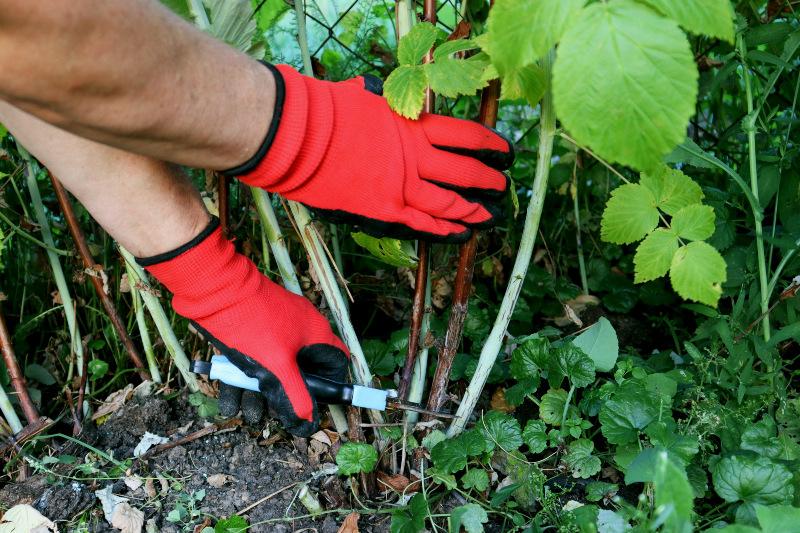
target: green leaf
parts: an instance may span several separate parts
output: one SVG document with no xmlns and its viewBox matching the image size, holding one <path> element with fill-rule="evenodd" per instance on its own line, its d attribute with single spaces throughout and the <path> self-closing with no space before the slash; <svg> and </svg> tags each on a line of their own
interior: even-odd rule
<svg viewBox="0 0 800 533">
<path fill-rule="evenodd" d="M 775 505 L 768 507 L 763 505 L 755 504 L 755 509 L 758 520 L 763 532 L 800 533 L 800 508 L 785 505 Z"/>
<path fill-rule="evenodd" d="M 460 446 L 468 456 L 477 456 L 488 450 L 484 434 L 476 428 L 474 428 L 463 432 L 455 439 L 458 446 Z"/>
<path fill-rule="evenodd" d="M 532 64 L 521 68 L 510 71 L 503 76 L 501 86 L 501 94 L 500 98 L 503 100 L 510 100 L 525 99 L 531 106 L 535 107 L 544 95 L 547 87 L 547 80 L 544 71 L 537 64 Z"/>
<path fill-rule="evenodd" d="M 433 25 L 428 22 L 423 22 L 413 26 L 411 30 L 399 40 L 397 57 L 401 66 L 410 66 L 419 65 L 423 57 L 431 48 L 434 44 L 438 35 L 438 31 Z"/>
<path fill-rule="evenodd" d="M 728 502 L 743 501 L 747 503 L 756 503 L 768 505 L 777 504 L 790 504 L 794 495 L 794 489 L 791 483 L 792 479 L 792 474 L 786 467 L 765 457 L 733 456 L 720 459 L 712 469 L 713 485 L 718 495 Z"/>
<path fill-rule="evenodd" d="M 33 363 L 25 365 L 25 377 L 46 386 L 52 385 L 56 383 L 55 379 L 49 371 L 39 364 Z"/>
<path fill-rule="evenodd" d="M 239 515 L 233 515 L 227 518 L 219 520 L 214 527 L 214 533 L 244 533 L 249 527 L 247 520 Z"/>
<path fill-rule="evenodd" d="M 606 372 L 611 371 L 616 363 L 619 353 L 619 343 L 615 329 L 605 317 L 600 317 L 597 322 L 572 340 L 572 344 L 581 349 L 592 360 L 597 371 Z"/>
<path fill-rule="evenodd" d="M 688 31 L 697 34 L 703 34 L 734 43 L 734 13 L 731 6 L 730 0 L 641 0 L 660 12 L 674 20 Z"/>
<path fill-rule="evenodd" d="M 209 13 L 210 26 L 207 31 L 216 38 L 227 43 L 242 52 L 248 52 L 252 45 L 257 31 L 257 24 L 253 17 L 254 8 L 248 0 L 231 1 L 227 0 L 205 0 Z"/>
<path fill-rule="evenodd" d="M 760 421 L 756 423 L 748 425 L 744 430 L 741 437 L 741 448 L 747 450 L 751 450 L 761 455 L 775 459 L 780 459 L 785 446 L 777 439 L 777 429 L 775 424 L 771 417 L 767 416 Z"/>
<path fill-rule="evenodd" d="M 478 43 L 471 39 L 454 39 L 456 40 L 446 41 L 435 48 L 433 55 L 434 62 L 449 58 L 454 53 L 475 49 L 479 47 Z"/>
<path fill-rule="evenodd" d="M 608 497 L 612 497 L 620 490 L 618 485 L 600 481 L 590 481 L 585 488 L 586 499 L 591 502 L 596 502 Z"/>
<path fill-rule="evenodd" d="M 639 383 L 632 381 L 625 381 L 600 410 L 599 418 L 602 433 L 611 444 L 625 444 L 636 441 L 639 430 L 642 430 L 658 417 L 659 411 L 659 402 Z"/>
<path fill-rule="evenodd" d="M 213 417 L 219 414 L 218 399 L 207 396 L 201 392 L 197 392 L 189 395 L 189 403 L 197 408 L 197 414 L 201 417 Z"/>
<path fill-rule="evenodd" d="M 508 404 L 512 406 L 518 406 L 522 404 L 527 396 L 534 393 L 538 389 L 540 382 L 539 377 L 523 379 L 505 390 L 505 398 Z"/>
<path fill-rule="evenodd" d="M 422 493 L 418 493 L 410 499 L 408 505 L 392 513 L 392 517 L 390 529 L 391 533 L 419 533 L 425 529 L 425 519 L 429 513 L 427 501 Z"/>
<path fill-rule="evenodd" d="M 673 258 L 670 269 L 670 278 L 673 288 L 682 298 L 699 302 L 715 308 L 722 292 L 721 284 L 727 280 L 727 266 L 724 260 L 717 250 L 707 243 L 702 241 L 695 241 L 683 246 L 678 249 Z"/>
<path fill-rule="evenodd" d="M 488 516 L 485 510 L 479 504 L 467 504 L 452 509 L 450 520 L 450 533 L 459 533 L 462 527 L 469 533 L 480 533 L 484 531 L 483 524 L 488 522 Z"/>
<path fill-rule="evenodd" d="M 586 479 L 600 472 L 601 464 L 599 457 L 592 455 L 594 448 L 594 443 L 588 439 L 578 439 L 569 445 L 568 452 L 564 457 L 564 462 L 572 472 L 572 477 Z"/>
<path fill-rule="evenodd" d="M 421 111 L 424 99 L 425 90 L 427 86 L 427 79 L 424 68 L 420 66 L 411 66 L 405 65 L 397 68 L 389 75 L 384 84 L 384 96 L 393 110 L 399 114 L 411 119 L 416 119 Z"/>
<path fill-rule="evenodd" d="M 167 7 L 173 12 L 178 15 L 187 20 L 191 20 L 191 14 L 185 0 L 161 0 L 161 3 Z M 2 136 L 0 134 L 0 139 Z"/>
<path fill-rule="evenodd" d="M 409 268 L 415 268 L 418 262 L 418 259 L 410 242 L 386 237 L 378 238 L 371 236 L 361 232 L 350 233 L 356 243 L 365 248 L 374 256 L 383 262 L 393 266 Z"/>
<path fill-rule="evenodd" d="M 634 256 L 635 276 L 634 283 L 643 283 L 657 279 L 667 274 L 671 265 L 673 258 L 679 247 L 679 240 L 673 231 L 662 228 L 657 228 L 640 243 Z"/>
<path fill-rule="evenodd" d="M 440 442 L 431 449 L 431 458 L 433 463 L 440 472 L 447 474 L 454 473 L 464 469 L 467 463 L 467 456 L 466 452 L 459 444 L 458 439 L 451 439 Z"/>
<path fill-rule="evenodd" d="M 581 349 L 570 342 L 566 342 L 553 350 L 551 356 L 552 357 L 548 377 L 548 381 L 551 386 L 560 386 L 563 377 L 567 377 L 572 386 L 580 388 L 590 385 L 595 380 L 595 370 L 593 361 Z"/>
<path fill-rule="evenodd" d="M 261 5 L 260 9 L 255 15 L 258 28 L 262 33 L 272 27 L 278 20 L 285 13 L 289 10 L 290 6 L 287 2 L 261 2 L 261 0 L 251 0 L 254 8 Z"/>
<path fill-rule="evenodd" d="M 662 164 L 658 169 L 650 173 L 641 173 L 640 183 L 651 191 L 656 199 L 656 206 L 667 214 L 673 215 L 682 208 L 691 205 L 700 203 L 704 196 L 702 189 L 694 180 L 679 170 L 671 168 Z"/>
<path fill-rule="evenodd" d="M 341 446 L 335 458 L 336 463 L 339 467 L 339 473 L 343 475 L 350 475 L 365 472 L 371 472 L 377 463 L 378 459 L 378 454 L 374 447 L 365 443 L 347 442 Z"/>
<path fill-rule="evenodd" d="M 637 453 L 634 452 L 634 456 L 626 468 L 624 480 L 626 484 L 652 482 L 655 477 L 655 469 L 658 451 L 654 448 L 646 448 Z M 632 448 L 637 448 L 635 444 Z"/>
<path fill-rule="evenodd" d="M 108 373 L 109 367 L 108 363 L 104 361 L 98 359 L 94 359 L 89 362 L 87 366 L 90 376 L 91 380 L 96 380 L 103 377 Z"/>
<path fill-rule="evenodd" d="M 545 423 L 539 420 L 529 420 L 522 434 L 522 438 L 524 442 L 528 447 L 532 453 L 539 453 L 546 449 L 548 440 L 547 436 Z"/>
<path fill-rule="evenodd" d="M 485 447 L 486 451 L 492 452 L 497 446 L 507 452 L 513 451 L 519 448 L 522 444 L 522 432 L 518 421 L 508 414 L 497 411 L 489 411 L 478 424 L 480 431 L 484 437 Z"/>
<path fill-rule="evenodd" d="M 611 195 L 603 214 L 601 224 L 601 237 L 604 241 L 619 244 L 628 244 L 639 240 L 655 229 L 659 221 L 659 214 L 656 208 L 656 199 L 650 190 L 640 184 L 625 184 L 612 191 Z"/>
<path fill-rule="evenodd" d="M 510 370 L 513 377 L 519 380 L 538 378 L 541 370 L 547 367 L 550 348 L 550 342 L 545 338 L 539 336 L 526 339 L 513 351 L 510 366 Z"/>
<path fill-rule="evenodd" d="M 462 480 L 463 488 L 468 489 L 473 488 L 478 491 L 483 492 L 489 487 L 489 477 L 485 470 L 478 468 L 472 468 L 463 476 Z"/>
<path fill-rule="evenodd" d="M 559 40 L 564 31 L 580 11 L 587 0 L 540 0 L 533 2 L 529 0 L 497 0 L 489 13 L 487 21 L 488 33 L 486 40 L 486 49 L 499 72 L 503 75 L 528 65 L 545 55 Z"/>
<path fill-rule="evenodd" d="M 708 239 L 715 232 L 715 216 L 714 209 L 710 206 L 696 204 L 687 206 L 679 210 L 673 217 L 671 221 L 671 225 L 672 229 L 680 238 L 697 241 Z"/>
<path fill-rule="evenodd" d="M 7 135 L 8 131 L 6 127 L 1 123 L 0 124 L 0 140 L 1 140 Z"/>
<path fill-rule="evenodd" d="M 541 399 L 539 407 L 539 418 L 546 423 L 556 427 L 560 426 L 568 395 L 566 391 L 562 389 L 550 389 Z"/>
<path fill-rule="evenodd" d="M 693 492 L 683 468 L 676 465 L 670 460 L 666 451 L 661 451 L 656 456 L 654 481 L 656 512 L 658 517 L 665 517 L 663 530 L 678 533 L 692 533 L 692 525 Z"/>
<path fill-rule="evenodd" d="M 610 2 L 598 2 L 586 7 L 566 30 L 561 40 L 553 73 L 553 90 L 555 107 L 562 124 L 580 144 L 590 146 L 600 157 L 642 170 L 649 170 L 661 163 L 662 158 L 684 139 L 689 118 L 695 113 L 698 73 L 687 38 L 676 23 L 631 0 L 615 0 Z"/>
<path fill-rule="evenodd" d="M 436 445 L 443 441 L 447 438 L 445 433 L 440 430 L 433 430 L 427 435 L 422 439 L 422 446 L 428 450 L 432 450 Z"/>
<path fill-rule="evenodd" d="M 488 81 L 482 79 L 483 67 L 480 63 L 464 60 L 443 58 L 435 62 L 423 65 L 432 90 L 436 93 L 446 97 L 456 97 L 460 95 L 473 95 L 480 89 L 487 85 Z"/>
</svg>

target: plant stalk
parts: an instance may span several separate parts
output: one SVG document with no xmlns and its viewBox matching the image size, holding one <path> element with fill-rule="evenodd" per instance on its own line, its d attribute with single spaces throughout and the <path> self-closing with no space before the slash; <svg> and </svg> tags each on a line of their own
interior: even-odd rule
<svg viewBox="0 0 800 533">
<path fill-rule="evenodd" d="M 150 372 L 153 383 L 162 383 L 162 379 L 155 354 L 149 331 L 146 322 L 143 303 L 140 291 L 133 281 L 137 275 L 132 271 L 127 261 L 125 261 L 125 266 L 128 278 L 136 319 L 138 329 Z"/>
<path fill-rule="evenodd" d="M 79 376 L 83 371 L 83 347 L 75 310 L 67 282 L 58 255 L 50 250 L 46 250 L 56 284 L 62 303 L 71 341 L 71 349 L 75 356 Z M 41 230 L 43 240 L 50 248 L 55 248 L 54 241 L 47 216 L 46 216 L 36 178 L 37 172 L 35 168 L 36 164 L 22 146 L 17 146 L 20 152 L 26 160 L 26 181 L 32 201 L 33 211 Z"/>
<path fill-rule="evenodd" d="M 747 50 L 741 33 L 737 38 L 737 46 L 739 50 L 745 87 L 748 115 L 745 120 L 744 126 L 748 139 L 748 149 L 751 192 L 759 208 L 758 213 L 754 212 L 754 219 L 759 275 L 761 313 L 763 314 L 762 331 L 765 342 L 770 340 L 771 333 L 769 310 L 769 303 L 770 297 L 768 279 L 768 266 L 765 259 L 765 253 L 762 221 L 764 208 L 760 208 L 758 182 L 757 152 L 755 124 L 757 115 L 754 111 L 754 103 L 749 68 L 746 62 Z"/>
<path fill-rule="evenodd" d="M 195 374 L 191 372 L 189 360 L 175 334 L 167 316 L 159 300 L 153 293 L 149 285 L 147 275 L 129 251 L 119 245 L 119 250 L 125 260 L 129 275 L 129 283 L 133 286 L 143 286 L 140 294 L 171 356 L 176 367 L 179 371 L 191 392 L 199 392 L 199 386 Z"/>
<path fill-rule="evenodd" d="M 13 348 L 12 340 L 8 330 L 4 315 L 0 305 L 0 348 L 7 371 L 10 379 L 11 385 L 16 394 L 24 415 L 29 424 L 33 424 L 39 419 L 39 415 L 28 392 L 25 377 L 21 370 Z M 12 418 L 6 414 L 6 419 L 12 426 Z M 18 417 L 16 422 L 19 423 Z"/>
<path fill-rule="evenodd" d="M 13 434 L 19 433 L 23 428 L 22 424 L 14 409 L 9 397 L 1 385 L 0 386 L 0 409 Z"/>
<path fill-rule="evenodd" d="M 302 295 L 302 291 L 281 230 L 268 193 L 261 188 L 250 187 L 263 232 L 265 233 L 269 246 L 277 266 L 285 288 L 294 294 Z"/>
<path fill-rule="evenodd" d="M 556 120 L 550 87 L 554 51 L 551 50 L 542 60 L 542 67 L 549 85 L 541 104 L 540 136 L 536 170 L 531 199 L 527 209 L 526 216 L 518 253 L 500 309 L 492 329 L 482 349 L 475 373 L 464 395 L 457 411 L 456 416 L 448 430 L 448 436 L 454 436 L 463 430 L 476 405 L 491 370 L 503 346 L 503 341 L 524 281 L 531 259 L 546 194 L 551 162 Z"/>
<path fill-rule="evenodd" d="M 587 273 L 585 263 L 584 252 L 581 231 L 581 224 L 578 189 L 577 168 L 577 164 L 573 172 L 573 185 L 572 194 L 574 214 L 576 229 L 576 246 L 583 294 L 588 295 L 589 291 Z"/>
<path fill-rule="evenodd" d="M 89 277 L 114 329 L 123 345 L 131 361 L 138 370 L 140 377 L 144 380 L 152 379 L 145 368 L 139 353 L 128 333 L 124 323 L 112 300 L 104 287 L 102 279 L 97 276 L 89 275 Z M 72 203 L 66 190 L 57 178 L 48 172 L 52 184 L 66 222 L 84 266 L 88 270 L 93 270 L 96 265 L 87 244 L 85 236 L 79 225 Z"/>
<path fill-rule="evenodd" d="M 414 366 L 413 374 L 411 378 L 407 396 L 408 401 L 418 404 L 421 404 L 425 387 L 425 383 L 427 375 L 429 349 L 424 341 L 427 336 L 430 329 L 431 307 L 431 283 L 430 276 L 428 275 L 425 289 L 424 310 L 419 337 L 423 340 L 422 345 L 418 352 Z M 413 427 L 417 422 L 419 417 L 419 413 L 411 411 L 405 411 L 405 424 L 409 427 Z"/>
</svg>

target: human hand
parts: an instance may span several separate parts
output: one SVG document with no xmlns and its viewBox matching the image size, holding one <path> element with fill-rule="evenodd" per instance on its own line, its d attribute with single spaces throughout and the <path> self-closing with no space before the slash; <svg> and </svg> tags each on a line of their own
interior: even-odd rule
<svg viewBox="0 0 800 533">
<path fill-rule="evenodd" d="M 226 171 L 250 185 L 258 186 L 309 206 L 322 216 L 336 222 L 353 222 L 372 235 L 428 239 L 449 242 L 464 242 L 475 228 L 491 226 L 502 211 L 509 180 L 500 170 L 509 169 L 514 157 L 511 145 L 495 132 L 475 122 L 423 113 L 418 120 L 409 120 L 393 112 L 384 98 L 373 92 L 380 90 L 380 80 L 361 77 L 342 82 L 327 82 L 304 76 L 289 67 L 268 65 L 276 78 L 277 100 L 269 132 L 258 154 L 242 166 Z"/>
</svg>

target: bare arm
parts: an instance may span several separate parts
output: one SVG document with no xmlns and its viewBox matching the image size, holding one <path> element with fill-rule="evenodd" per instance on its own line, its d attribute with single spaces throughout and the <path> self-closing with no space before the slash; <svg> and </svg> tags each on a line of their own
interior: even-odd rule
<svg viewBox="0 0 800 533">
<path fill-rule="evenodd" d="M 191 240 L 208 224 L 209 216 L 198 193 L 179 169 L 166 163 L 116 149 L 70 134 L 0 101 L 0 119 L 23 145 L 46 166 L 81 202 L 97 221 L 118 241 L 136 256 L 152 256 L 172 250 Z"/>
<path fill-rule="evenodd" d="M 78 135 L 139 154 L 196 167 L 222 170 L 238 165 L 253 155 L 262 141 L 270 121 L 275 99 L 273 78 L 263 66 L 230 47 L 207 36 L 153 0 L 57 0 L 50 2 L 31 2 L 27 0 L 0 0 L 0 98 L 46 121 Z"/>
</svg>

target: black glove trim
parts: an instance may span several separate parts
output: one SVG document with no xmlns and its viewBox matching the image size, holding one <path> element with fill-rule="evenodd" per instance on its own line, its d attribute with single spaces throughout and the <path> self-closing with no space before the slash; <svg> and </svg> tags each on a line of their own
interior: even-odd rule
<svg viewBox="0 0 800 533">
<path fill-rule="evenodd" d="M 188 242 L 171 251 L 143 258 L 137 257 L 135 259 L 138 264 L 144 267 L 152 266 L 175 258 L 194 247 L 198 245 L 214 232 L 220 225 L 220 220 L 216 217 L 212 216 L 208 225 L 196 236 Z"/>
<path fill-rule="evenodd" d="M 282 76 L 276 67 L 271 64 L 264 61 L 259 61 L 270 70 L 274 77 L 275 83 L 275 103 L 271 121 L 266 136 L 255 154 L 247 161 L 235 167 L 221 171 L 221 174 L 228 176 L 237 176 L 245 174 L 256 168 L 266 155 L 272 143 L 277 132 L 282 113 L 285 100 L 285 83 Z"/>
</svg>

